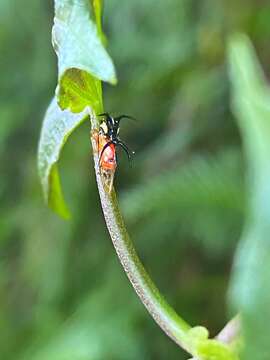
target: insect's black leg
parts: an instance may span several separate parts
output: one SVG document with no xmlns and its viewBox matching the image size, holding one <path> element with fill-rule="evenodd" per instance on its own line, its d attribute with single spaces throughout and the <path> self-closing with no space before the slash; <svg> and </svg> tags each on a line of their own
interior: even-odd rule
<svg viewBox="0 0 270 360">
<path fill-rule="evenodd" d="M 117 165 L 118 163 L 118 154 L 116 150 L 115 152 L 115 158 Z"/>
<path fill-rule="evenodd" d="M 126 153 L 128 157 L 129 161 L 131 161 L 131 157 L 130 153 L 131 153 L 129 149 L 126 144 L 121 141 L 122 140 L 118 140 L 113 143 L 117 146 L 120 146 Z M 133 154 L 134 154 L 133 150 L 132 153 Z"/>
<path fill-rule="evenodd" d="M 109 141 L 109 142 L 105 144 L 101 152 L 99 159 L 99 164 L 100 166 L 100 161 L 104 152 L 110 145 L 114 143 L 113 141 Z"/>
</svg>

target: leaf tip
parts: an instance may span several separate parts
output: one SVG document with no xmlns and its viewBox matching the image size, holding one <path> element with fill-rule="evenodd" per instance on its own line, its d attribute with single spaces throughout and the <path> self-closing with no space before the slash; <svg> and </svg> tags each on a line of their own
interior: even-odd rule
<svg viewBox="0 0 270 360">
<path fill-rule="evenodd" d="M 110 81 L 112 85 L 117 85 L 118 81 L 117 77 L 115 76 L 110 80 L 112 81 Z"/>
<path fill-rule="evenodd" d="M 62 191 L 61 187 L 59 174 L 58 171 L 57 166 L 58 165 L 54 164 L 51 169 L 49 180 L 50 185 L 49 187 L 50 191 L 48 194 L 47 199 L 47 203 L 50 208 L 62 218 L 66 220 L 68 220 L 71 218 L 71 214 L 65 202 Z"/>
</svg>

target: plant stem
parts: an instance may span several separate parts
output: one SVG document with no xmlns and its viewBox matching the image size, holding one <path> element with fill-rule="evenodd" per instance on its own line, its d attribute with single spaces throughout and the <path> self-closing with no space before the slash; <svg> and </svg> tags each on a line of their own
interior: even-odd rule
<svg viewBox="0 0 270 360">
<path fill-rule="evenodd" d="M 131 283 L 140 299 L 155 321 L 171 339 L 188 352 L 191 350 L 186 340 L 188 331 L 191 327 L 181 318 L 177 315 L 173 308 L 166 302 L 144 268 L 135 250 L 124 224 L 118 205 L 116 195 L 114 189 L 109 194 L 105 191 L 99 169 L 99 160 L 95 140 L 91 137 L 93 149 L 95 169 L 98 188 L 102 207 L 107 227 L 117 254 L 122 265 Z M 91 114 L 92 128 L 96 129 L 96 124 L 93 114 Z"/>
<path fill-rule="evenodd" d="M 194 346 L 190 341 L 189 330 L 191 330 L 191 326 L 183 320 L 167 302 L 160 293 L 143 266 L 137 254 L 127 231 L 119 208 L 114 188 L 109 194 L 104 188 L 99 166 L 99 158 L 95 136 L 91 136 L 93 151 L 94 164 L 98 189 L 105 221 L 115 249 L 119 259 L 132 285 L 140 299 L 150 314 L 163 331 L 177 344 L 192 355 L 194 356 Z M 236 317 L 219 333 L 216 339 L 225 344 L 231 343 L 239 334 L 239 318 Z M 92 132 L 98 130 L 98 123 L 94 113 L 89 109 L 92 127 Z"/>
</svg>

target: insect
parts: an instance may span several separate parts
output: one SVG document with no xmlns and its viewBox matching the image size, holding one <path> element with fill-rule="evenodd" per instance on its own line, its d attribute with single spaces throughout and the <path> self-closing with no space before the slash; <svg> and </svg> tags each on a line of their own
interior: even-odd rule
<svg viewBox="0 0 270 360">
<path fill-rule="evenodd" d="M 103 113 L 98 115 L 105 119 L 100 123 L 99 130 L 97 136 L 98 148 L 99 162 L 99 166 L 104 184 L 107 191 L 110 193 L 112 188 L 114 176 L 116 170 L 117 164 L 117 153 L 116 148 L 120 147 L 124 150 L 127 155 L 128 159 L 131 160 L 131 155 L 135 152 L 131 152 L 125 143 L 119 138 L 120 122 L 122 119 L 126 118 L 134 120 L 134 118 L 130 116 L 126 115 L 121 115 L 117 117 L 113 117 L 107 113 Z"/>
</svg>

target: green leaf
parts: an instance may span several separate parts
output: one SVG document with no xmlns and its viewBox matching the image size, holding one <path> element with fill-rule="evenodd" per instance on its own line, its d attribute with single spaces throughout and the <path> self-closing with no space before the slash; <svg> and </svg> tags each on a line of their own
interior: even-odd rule
<svg viewBox="0 0 270 360">
<path fill-rule="evenodd" d="M 55 16 L 52 37 L 53 45 L 58 57 L 58 85 L 57 90 L 58 106 L 55 98 L 51 104 L 46 114 L 42 130 L 39 148 L 39 171 L 42 183 L 45 199 L 49 206 L 64 218 L 69 218 L 69 213 L 62 194 L 57 165 L 61 150 L 68 137 L 81 122 L 86 115 L 89 106 L 97 113 L 103 112 L 101 80 L 116 83 L 116 78 L 113 64 L 102 43 L 102 31 L 101 22 L 102 2 L 98 0 L 55 0 Z"/>
<path fill-rule="evenodd" d="M 247 360 L 263 360 L 270 359 L 269 333 L 270 315 L 270 207 L 270 188 L 269 184 L 270 170 L 270 90 L 256 57 L 255 52 L 248 38 L 243 35 L 235 35 L 230 41 L 228 51 L 230 70 L 230 77 L 232 85 L 232 104 L 234 113 L 238 121 L 242 136 L 248 167 L 248 182 L 250 198 L 249 205 L 249 214 L 236 257 L 234 267 L 230 296 L 233 306 L 241 310 L 244 336 L 245 340 L 245 348 L 243 358 Z"/>
<path fill-rule="evenodd" d="M 60 181 L 57 167 L 57 163 L 59 159 L 62 148 L 69 136 L 74 130 L 86 117 L 88 113 L 88 107 L 82 113 L 74 114 L 67 110 L 62 111 L 59 107 L 55 98 L 54 98 L 46 112 L 41 132 L 38 151 L 38 167 L 45 200 L 49 207 L 61 216 L 66 219 L 70 217 L 69 212 L 65 203 L 61 189 Z"/>
<path fill-rule="evenodd" d="M 65 74 L 60 80 L 59 93 L 58 92 L 59 100 L 59 106 L 63 109 L 69 109 L 75 113 L 81 112 L 85 107 L 90 105 L 96 113 L 101 113 L 103 108 L 102 101 L 102 95 L 101 82 L 86 72 L 73 68 L 67 70 Z"/>
<path fill-rule="evenodd" d="M 58 101 L 62 109 L 68 108 L 73 112 L 79 112 L 83 110 L 84 106 L 89 105 L 96 111 L 102 111 L 101 88 L 99 80 L 105 81 L 116 84 L 116 76 L 113 63 L 102 43 L 101 14 L 102 7 L 100 1 L 78 0 L 55 0 L 55 15 L 52 36 L 53 45 L 58 57 L 58 79 L 59 84 L 57 90 Z"/>
<path fill-rule="evenodd" d="M 67 69 L 76 68 L 83 70 L 90 73 L 98 79 L 109 82 L 113 84 L 116 82 L 116 78 L 114 66 L 98 35 L 98 31 L 93 14 L 92 14 L 89 0 L 55 0 L 55 14 L 52 38 L 54 48 L 58 56 L 59 78 L 61 78 Z M 100 17 L 101 9 L 100 3 L 95 13 Z"/>
</svg>

